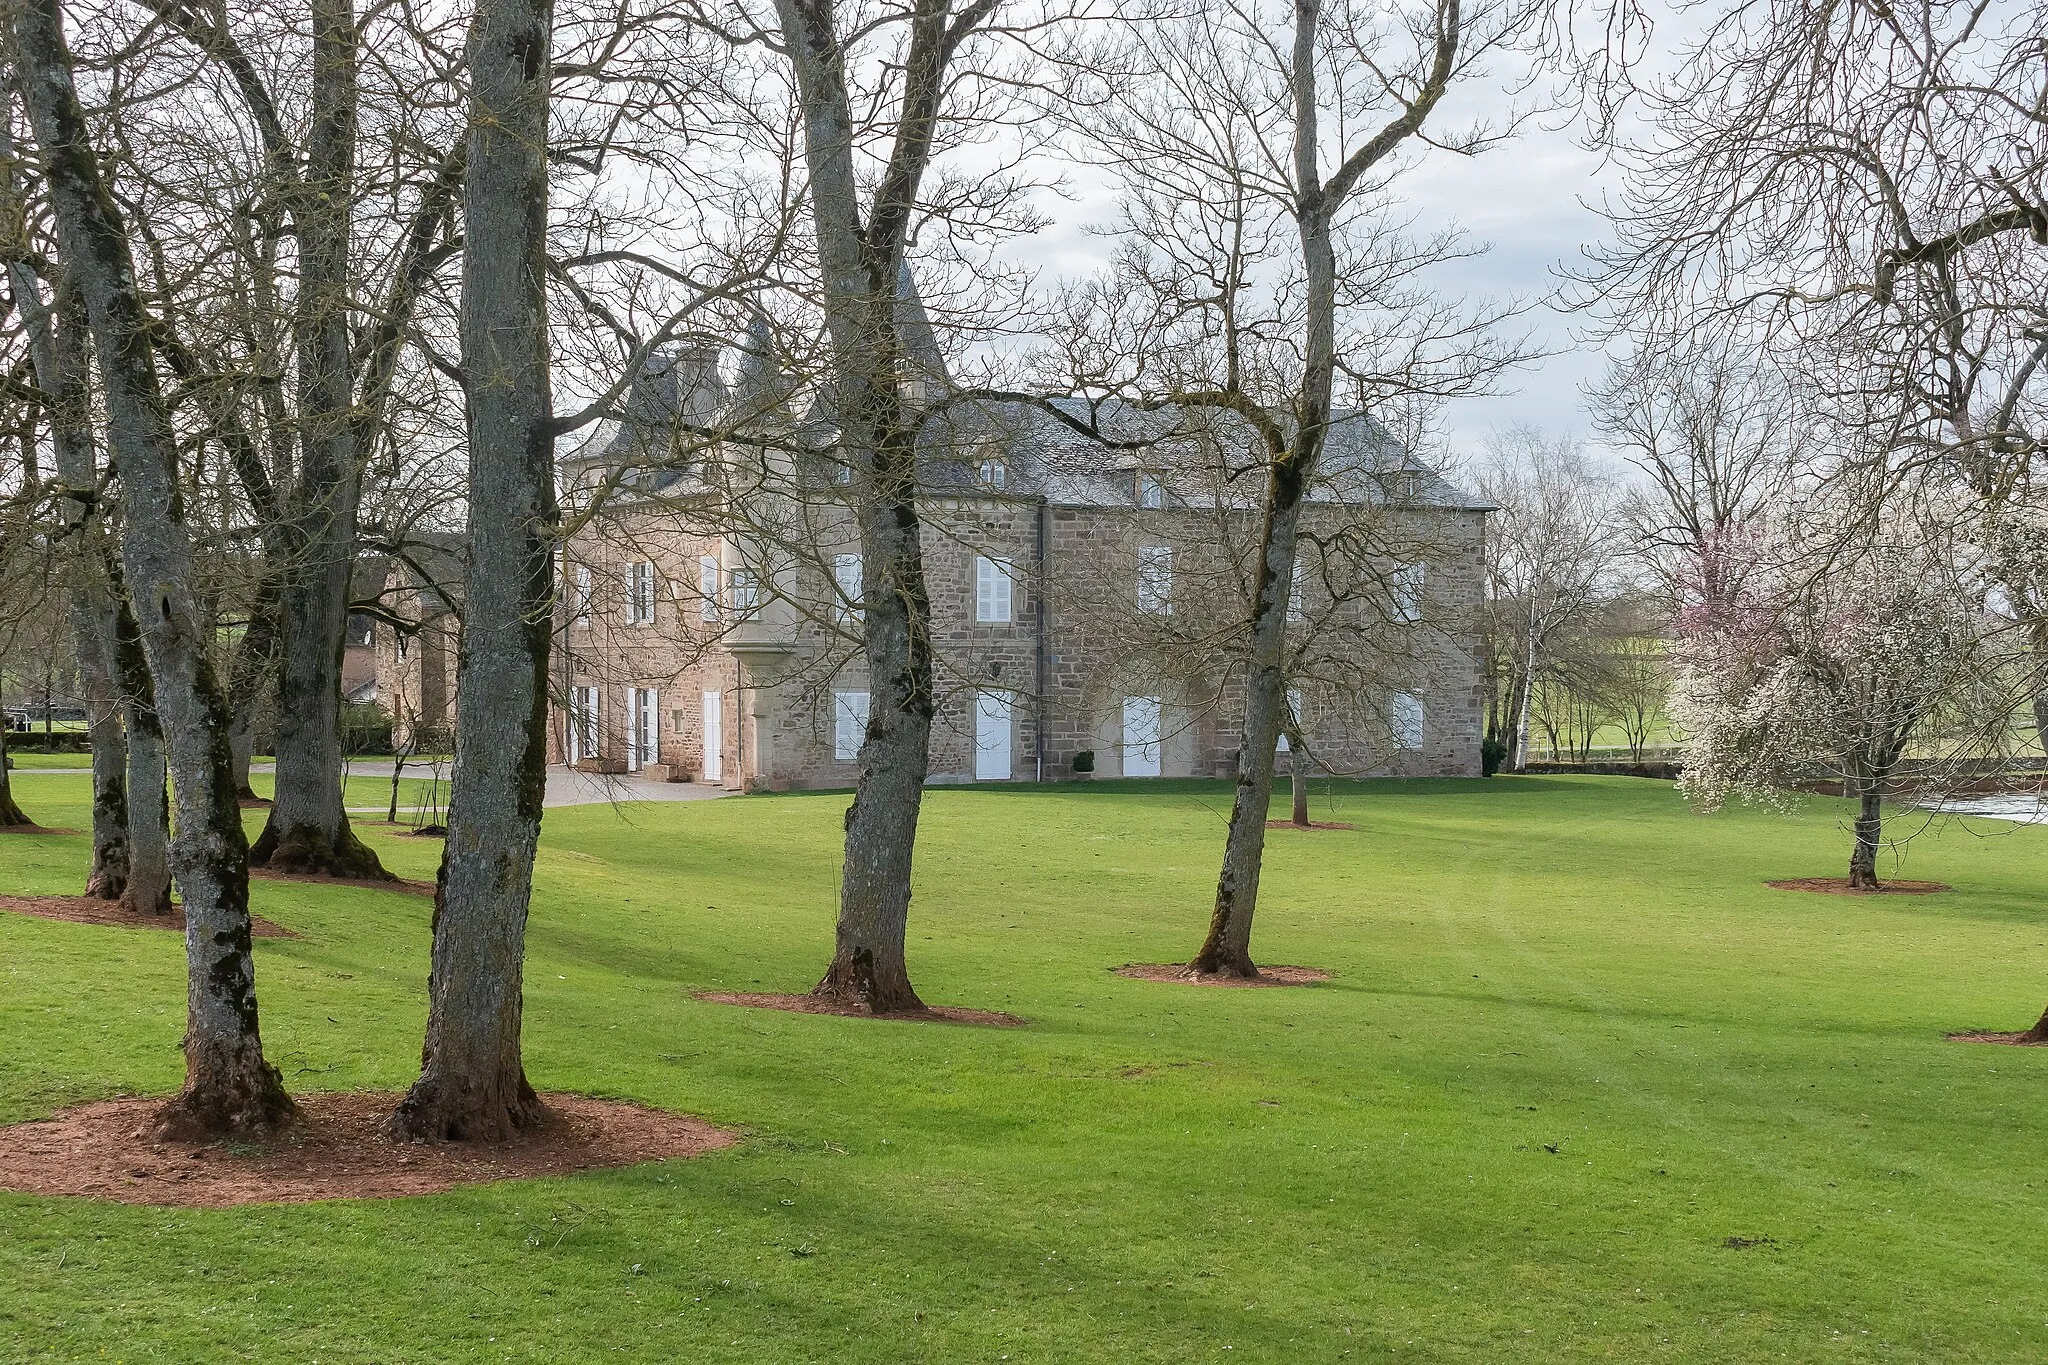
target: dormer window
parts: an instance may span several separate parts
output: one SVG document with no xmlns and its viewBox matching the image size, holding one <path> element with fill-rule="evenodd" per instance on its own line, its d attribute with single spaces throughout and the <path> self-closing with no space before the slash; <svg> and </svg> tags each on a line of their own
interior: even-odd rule
<svg viewBox="0 0 2048 1365">
<path fill-rule="evenodd" d="M 1156 471 L 1141 471 L 1137 474 L 1136 489 L 1137 506 L 1142 509 L 1162 509 L 1166 504 L 1166 480 L 1164 474 Z"/>
<path fill-rule="evenodd" d="M 1000 458 L 988 457 L 980 460 L 977 469 L 977 479 L 981 486 L 987 490 L 1001 492 L 1006 486 L 1006 465 Z"/>
</svg>

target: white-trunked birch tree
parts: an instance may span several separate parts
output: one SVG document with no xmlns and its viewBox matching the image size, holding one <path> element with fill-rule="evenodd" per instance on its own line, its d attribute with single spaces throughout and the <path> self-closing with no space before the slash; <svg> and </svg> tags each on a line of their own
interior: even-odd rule
<svg viewBox="0 0 2048 1365">
<path fill-rule="evenodd" d="M 1250 949 L 1278 740 L 1287 721 L 1288 612 L 1304 509 L 1323 457 L 1340 376 L 1364 412 L 1391 401 L 1471 393 L 1518 357 L 1492 330 L 1508 309 L 1467 311 L 1435 301 L 1414 277 L 1427 264 L 1458 252 L 1452 237 L 1400 244 L 1386 217 L 1386 190 L 1424 145 L 1474 154 L 1507 130 L 1472 127 L 1447 136 L 1431 124 L 1442 99 L 1488 59 L 1532 37 L 1547 7 L 1525 0 L 1434 0 L 1394 7 L 1329 0 L 1126 14 L 1119 40 L 1081 60 L 1101 72 L 1094 89 L 1068 112 L 1073 133 L 1124 178 L 1130 246 L 1109 308 L 1153 314 L 1123 326 L 1139 365 L 1112 384 L 1144 403 L 1226 410 L 1258 434 L 1257 450 L 1235 481 L 1248 489 L 1259 531 L 1243 658 L 1245 704 L 1233 806 L 1208 934 L 1189 966 L 1193 972 L 1255 977 Z"/>
<path fill-rule="evenodd" d="M 83 296 L 103 385 L 109 450 L 124 491 L 121 555 L 168 748 L 178 811 L 171 863 L 184 902 L 188 967 L 185 1085 L 159 1119 L 165 1131 L 264 1132 L 290 1117 L 294 1107 L 262 1050 L 251 952 L 246 842 L 231 774 L 225 699 L 211 660 L 212 624 L 195 591 L 194 546 L 183 512 L 175 443 L 124 219 L 102 177 L 75 86 L 59 0 L 25 0 L 11 15 L 14 66 L 23 91 L 66 271 Z"/>
</svg>

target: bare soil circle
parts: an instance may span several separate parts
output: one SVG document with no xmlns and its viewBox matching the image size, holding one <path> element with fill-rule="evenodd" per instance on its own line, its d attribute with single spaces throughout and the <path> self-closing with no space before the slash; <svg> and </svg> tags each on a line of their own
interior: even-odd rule
<svg viewBox="0 0 2048 1365">
<path fill-rule="evenodd" d="M 149 915 L 136 912 L 118 902 L 80 896 L 0 896 L 0 910 L 71 923 L 183 931 L 185 924 L 182 904 L 174 904 L 169 915 Z M 298 934 L 260 917 L 251 915 L 252 936 L 272 938 L 299 938 Z"/>
<path fill-rule="evenodd" d="M 732 1145 L 739 1135 L 695 1118 L 629 1103 L 565 1094 L 543 1095 L 549 1116 L 540 1128 L 506 1145 L 420 1144 L 386 1138 L 379 1127 L 402 1097 L 391 1092 L 339 1092 L 299 1095 L 300 1122 L 266 1143 L 157 1141 L 149 1133 L 163 1098 L 116 1099 L 77 1106 L 46 1119 L 0 1127 L 0 1189 L 21 1193 L 101 1198 L 137 1205 L 218 1208 L 254 1203 L 290 1203 L 337 1199 L 381 1199 L 438 1193 L 462 1185 L 565 1174 L 698 1155 Z"/>
<path fill-rule="evenodd" d="M 745 1007 L 773 1009 L 796 1013 L 911 1022 L 935 1022 L 1006 1028 L 1023 1027 L 1027 1021 L 1010 1013 L 949 1006 L 928 1006 L 921 1010 L 875 1012 L 856 1005 L 809 995 L 763 992 L 695 992 L 693 998 L 707 1002 Z"/>
<path fill-rule="evenodd" d="M 1882 880 L 1876 889 L 1850 887 L 1847 878 L 1813 877 L 1766 881 L 1765 885 L 1774 889 L 1841 895 L 1930 894 L 1951 891 L 1950 885 L 1929 881 L 1899 880 Z"/>
<path fill-rule="evenodd" d="M 1338 822 L 1327 822 L 1311 821 L 1307 826 L 1299 825 L 1290 820 L 1267 820 L 1266 825 L 1267 829 L 1324 830 L 1351 831 L 1358 827 L 1354 824 Z"/>
<path fill-rule="evenodd" d="M 434 883 L 417 880 L 339 877 L 325 874 L 282 872 L 266 867 L 253 866 L 248 871 L 252 879 L 355 887 L 431 897 L 437 892 Z"/>
<path fill-rule="evenodd" d="M 1268 966 L 1259 968 L 1257 978 L 1246 978 L 1221 974 L 1195 973 L 1184 964 L 1127 964 L 1112 970 L 1118 975 L 1138 980 L 1213 987 L 1242 988 L 1301 986 L 1328 980 L 1332 974 L 1324 970 L 1300 966 Z"/>
<path fill-rule="evenodd" d="M 80 833 L 78 830 L 60 827 L 45 827 L 31 823 L 32 824 L 0 824 L 0 834 L 33 835 L 51 835 L 74 836 Z"/>
<path fill-rule="evenodd" d="M 2030 1038 L 2027 1032 L 1995 1032 L 1973 1031 L 1953 1033 L 1946 1035 L 1947 1040 L 1957 1042 L 1991 1044 L 2028 1047 L 2048 1047 L 2048 1039 Z"/>
</svg>

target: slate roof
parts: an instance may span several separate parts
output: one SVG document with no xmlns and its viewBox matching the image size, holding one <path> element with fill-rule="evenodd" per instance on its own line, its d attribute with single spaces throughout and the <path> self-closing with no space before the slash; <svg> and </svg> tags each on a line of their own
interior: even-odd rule
<svg viewBox="0 0 2048 1365">
<path fill-rule="evenodd" d="M 1131 506 L 1135 501 L 1138 470 L 1162 472 L 1176 504 L 1197 505 L 1210 500 L 1209 450 L 1253 448 L 1257 437 L 1241 419 L 1211 410 L 1142 409 L 1121 400 L 1057 396 L 1038 401 L 964 399 L 947 372 L 933 330 L 906 265 L 900 277 L 896 320 L 910 367 L 934 411 L 918 435 L 925 488 L 934 495 L 984 496 L 993 491 L 980 474 L 983 460 L 999 459 L 1003 466 L 1001 494 L 1081 507 Z M 705 489 L 692 448 L 703 439 L 689 428 L 776 429 L 776 437 L 815 452 L 803 465 L 820 484 L 832 479 L 836 426 L 829 385 L 815 386 L 807 409 L 792 421 L 796 386 L 775 369 L 766 323 L 756 323 L 740 353 L 733 384 L 727 386 L 715 351 L 700 346 L 667 348 L 650 357 L 626 395 L 624 419 L 603 422 L 594 437 L 560 459 L 566 472 L 625 466 L 627 487 L 643 493 L 681 495 Z M 1439 508 L 1482 511 L 1491 506 L 1424 465 L 1367 412 L 1341 409 L 1334 415 L 1312 500 L 1369 504 L 1392 500 Z"/>
</svg>

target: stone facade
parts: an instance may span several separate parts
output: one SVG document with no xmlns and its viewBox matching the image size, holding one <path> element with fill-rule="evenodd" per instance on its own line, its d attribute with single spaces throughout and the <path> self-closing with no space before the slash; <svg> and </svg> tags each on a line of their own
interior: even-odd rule
<svg viewBox="0 0 2048 1365">
<path fill-rule="evenodd" d="M 1092 775 L 1233 776 L 1243 687 L 1225 639 L 1243 601 L 1210 589 L 1227 578 L 1213 506 L 1138 507 L 1134 471 L 1132 497 L 1118 506 L 1098 494 L 1064 501 L 1043 479 L 1026 491 L 937 487 L 921 504 L 938 696 L 930 765 L 932 783 L 1067 780 Z M 750 518 L 707 488 L 681 487 L 620 499 L 568 543 L 552 758 L 620 772 L 659 766 L 664 775 L 749 790 L 852 786 L 866 681 L 855 615 L 834 581 L 840 558 L 857 550 L 850 512 L 814 498 L 801 518 Z M 1396 607 L 1361 591 L 1341 602 L 1306 587 L 1301 633 L 1331 646 L 1303 664 L 1299 712 L 1316 770 L 1347 775 L 1478 775 L 1483 708 L 1472 621 L 1480 602 L 1483 507 L 1446 495 L 1424 505 L 1375 508 L 1372 517 L 1417 551 L 1422 588 Z M 1174 562 L 1170 613 L 1139 609 L 1140 552 L 1166 549 Z M 1310 509 L 1310 525 L 1356 522 L 1357 509 L 1335 502 Z M 759 521 L 802 522 L 809 534 L 800 542 L 759 532 Z M 1007 593 L 991 587 L 985 560 L 1007 566 Z"/>
<path fill-rule="evenodd" d="M 924 556 L 938 692 L 929 770 L 932 783 L 1233 775 L 1242 707 L 1241 646 L 1253 509 L 1235 504 L 1227 469 L 1242 464 L 1246 433 L 1192 425 L 1186 415 L 1053 399 L 936 403 L 919 437 Z M 852 786 L 868 690 L 861 650 L 854 478 L 835 458 L 835 427 L 820 403 L 798 417 L 781 382 L 751 361 L 728 387 L 712 354 L 687 350 L 657 357 L 627 398 L 626 419 L 562 461 L 563 504 L 573 530 L 563 546 L 550 760 L 753 790 Z M 1475 620 L 1481 598 L 1484 506 L 1420 465 L 1368 416 L 1338 414 L 1306 514 L 1290 674 L 1313 768 L 1338 775 L 1479 775 L 1483 709 Z M 424 726 L 452 713 L 454 644 L 444 631 L 419 631 L 397 671 L 398 712 Z M 922 368 L 918 399 L 949 392 L 935 358 Z"/>
</svg>

